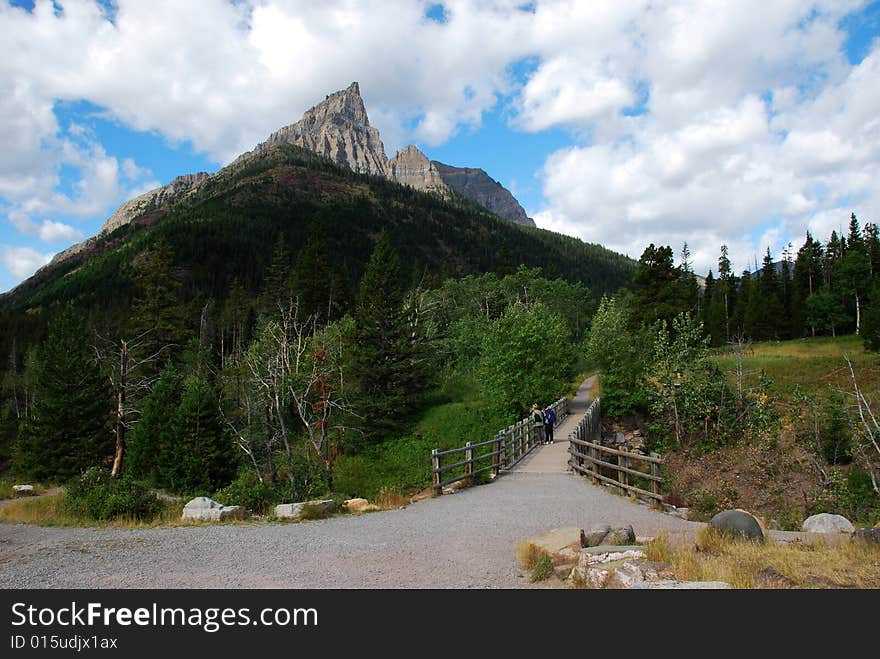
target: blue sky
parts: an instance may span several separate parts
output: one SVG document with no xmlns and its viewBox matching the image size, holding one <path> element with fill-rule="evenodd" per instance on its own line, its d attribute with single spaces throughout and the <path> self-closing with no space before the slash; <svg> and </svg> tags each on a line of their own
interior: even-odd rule
<svg viewBox="0 0 880 659">
<path fill-rule="evenodd" d="M 789 241 L 799 247 L 808 228 L 822 241 L 854 211 L 864 221 L 880 221 L 880 41 L 880 3 L 855 0 L 699 2 L 695 0 L 570 3 L 563 0 L 536 2 L 459 0 L 409 3 L 277 0 L 119 1 L 65 0 L 31 2 L 0 0 L 0 211 L 0 292 L 16 285 L 57 252 L 95 233 L 121 202 L 186 172 L 214 171 L 331 93 L 358 79 L 371 120 L 383 136 L 389 156 L 398 148 L 414 142 L 430 157 L 453 165 L 481 167 L 511 190 L 539 225 L 637 256 L 649 242 L 689 246 L 698 272 L 714 266 L 721 243 L 727 243 L 738 271 L 769 248 L 776 256 Z"/>
</svg>

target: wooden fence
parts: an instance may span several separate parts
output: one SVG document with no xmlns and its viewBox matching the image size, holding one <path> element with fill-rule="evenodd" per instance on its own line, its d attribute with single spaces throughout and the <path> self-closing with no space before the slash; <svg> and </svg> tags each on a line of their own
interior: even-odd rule
<svg viewBox="0 0 880 659">
<path fill-rule="evenodd" d="M 600 399 L 596 399 L 590 406 L 569 438 L 569 464 L 576 472 L 589 477 L 596 483 L 606 483 L 620 488 L 622 493 L 627 491 L 662 501 L 660 467 L 663 462 L 662 457 L 654 452 L 649 456 L 628 452 L 604 446 L 600 443 Z M 631 478 L 638 483 L 647 485 L 643 488 L 630 482 Z M 615 473 L 613 477 L 607 476 L 609 472 Z"/>
<path fill-rule="evenodd" d="M 500 430 L 493 439 L 477 443 L 469 442 L 463 447 L 441 451 L 434 449 L 431 453 L 433 476 L 433 487 L 437 495 L 442 493 L 442 488 L 447 485 L 491 470 L 492 474 L 497 476 L 501 471 L 510 469 L 523 459 L 533 449 L 544 441 L 543 427 L 536 428 L 530 419 L 526 418 L 504 430 Z M 568 415 L 568 398 L 563 398 L 548 406 L 556 412 L 556 426 Z M 443 464 L 444 459 L 454 455 L 459 458 L 455 462 Z"/>
</svg>

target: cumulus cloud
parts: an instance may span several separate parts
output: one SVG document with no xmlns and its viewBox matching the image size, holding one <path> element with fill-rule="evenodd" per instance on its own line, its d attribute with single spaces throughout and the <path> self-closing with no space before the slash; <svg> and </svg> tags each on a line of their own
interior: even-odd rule
<svg viewBox="0 0 880 659">
<path fill-rule="evenodd" d="M 647 243 L 689 244 L 697 269 L 713 266 L 721 242 L 727 242 L 740 268 L 771 239 L 779 245 L 811 227 L 818 237 L 854 204 L 865 217 L 877 219 L 880 152 L 878 93 L 880 78 L 877 47 L 855 68 L 845 59 L 840 19 L 863 4 L 860 0 L 788 0 L 579 2 L 575 0 L 447 0 L 441 23 L 425 17 L 432 2 L 252 0 L 203 0 L 198 2 L 118 0 L 111 18 L 99 3 L 88 0 L 37 0 L 32 13 L 0 3 L 0 142 L 0 191 L 8 218 L 22 232 L 62 241 L 73 239 L 73 227 L 61 228 L 58 217 L 94 219 L 131 194 L 159 184 L 132 153 L 111 153 L 81 126 L 58 121 L 57 103 L 85 99 L 128 128 L 159 133 L 173 145 L 187 143 L 223 164 L 298 117 L 325 94 L 359 80 L 371 119 L 383 134 L 389 153 L 412 139 L 438 145 L 463 129 L 478 129 L 486 112 L 499 108 L 515 129 L 534 132 L 556 129 L 570 130 L 571 145 L 548 156 L 539 173 L 546 204 L 535 215 L 537 223 L 638 256 Z M 78 179 L 62 193 L 61 169 L 76 171 Z"/>
<path fill-rule="evenodd" d="M 70 243 L 83 237 L 82 232 L 70 226 L 63 223 L 45 220 L 39 229 L 39 238 L 45 242 L 54 243 L 60 242 Z"/>
<path fill-rule="evenodd" d="M 13 247 L 4 245 L 0 247 L 0 254 L 2 254 L 2 262 L 4 266 L 9 272 L 20 280 L 30 276 L 39 268 L 48 263 L 52 259 L 53 253 L 43 254 L 32 248 L 26 247 Z"/>
</svg>

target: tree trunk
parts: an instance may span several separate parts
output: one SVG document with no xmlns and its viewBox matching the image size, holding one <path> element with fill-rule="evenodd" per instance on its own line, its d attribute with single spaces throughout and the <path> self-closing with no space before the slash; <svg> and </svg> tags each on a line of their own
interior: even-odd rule
<svg viewBox="0 0 880 659">
<path fill-rule="evenodd" d="M 856 335 L 860 335 L 860 301 L 857 289 L 855 292 L 856 312 Z"/>
<path fill-rule="evenodd" d="M 123 339 L 121 343 L 120 364 L 119 381 L 117 389 L 117 399 L 116 428 L 115 432 L 116 438 L 116 443 L 114 459 L 111 473 L 111 477 L 115 478 L 121 475 L 123 464 L 123 459 L 125 444 L 125 412 L 126 390 L 126 377 L 128 366 L 127 342 Z"/>
</svg>

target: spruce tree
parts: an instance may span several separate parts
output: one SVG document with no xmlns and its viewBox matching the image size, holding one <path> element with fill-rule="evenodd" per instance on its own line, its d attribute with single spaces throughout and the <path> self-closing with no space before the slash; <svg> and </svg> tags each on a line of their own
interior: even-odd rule
<svg viewBox="0 0 880 659">
<path fill-rule="evenodd" d="M 308 239 L 298 255 L 292 271 L 291 284 L 294 296 L 298 299 L 301 317 L 315 316 L 325 323 L 338 316 L 341 301 L 334 295 L 336 280 L 330 265 L 329 251 L 323 233 L 321 225 L 316 221 L 310 227 Z"/>
<path fill-rule="evenodd" d="M 134 337 L 140 336 L 138 353 L 131 357 L 139 361 L 163 353 L 166 357 L 176 353 L 184 341 L 186 332 L 186 312 L 180 300 L 181 283 L 175 275 L 173 264 L 174 256 L 172 248 L 164 239 L 160 239 L 151 250 L 145 253 L 135 265 L 135 278 L 139 294 L 133 303 L 129 323 L 129 336 Z M 153 375 L 158 375 L 162 360 L 157 358 L 151 361 L 147 369 Z"/>
<path fill-rule="evenodd" d="M 424 386 L 424 364 L 420 350 L 421 342 L 418 332 L 409 332 L 404 311 L 404 294 L 401 287 L 400 262 L 387 234 L 383 232 L 379 238 L 361 282 L 355 316 L 356 323 L 354 356 L 351 369 L 351 375 L 359 390 L 364 435 L 366 443 L 375 443 L 394 436 L 401 431 Z"/>
<path fill-rule="evenodd" d="M 140 419 L 131 432 L 127 456 L 128 470 L 134 477 L 145 480 L 155 485 L 168 485 L 163 480 L 163 475 L 175 458 L 173 447 L 175 443 L 177 430 L 175 412 L 180 402 L 183 386 L 183 378 L 177 369 L 169 361 L 154 385 L 150 394 L 144 401 Z"/>
<path fill-rule="evenodd" d="M 89 338 L 89 329 L 80 315 L 69 306 L 50 323 L 48 336 L 36 353 L 33 417 L 24 421 L 18 440 L 14 459 L 15 469 L 38 480 L 64 479 L 78 474 L 112 456 L 114 442 L 110 427 L 112 399 L 108 378 L 101 372 Z"/>
<path fill-rule="evenodd" d="M 236 456 L 233 445 L 223 426 L 216 393 L 208 381 L 200 376 L 192 376 L 184 385 L 182 396 L 174 418 L 175 430 L 171 444 L 163 454 L 163 463 L 160 467 L 160 480 L 174 491 L 208 494 L 229 483 L 237 471 Z"/>
</svg>

